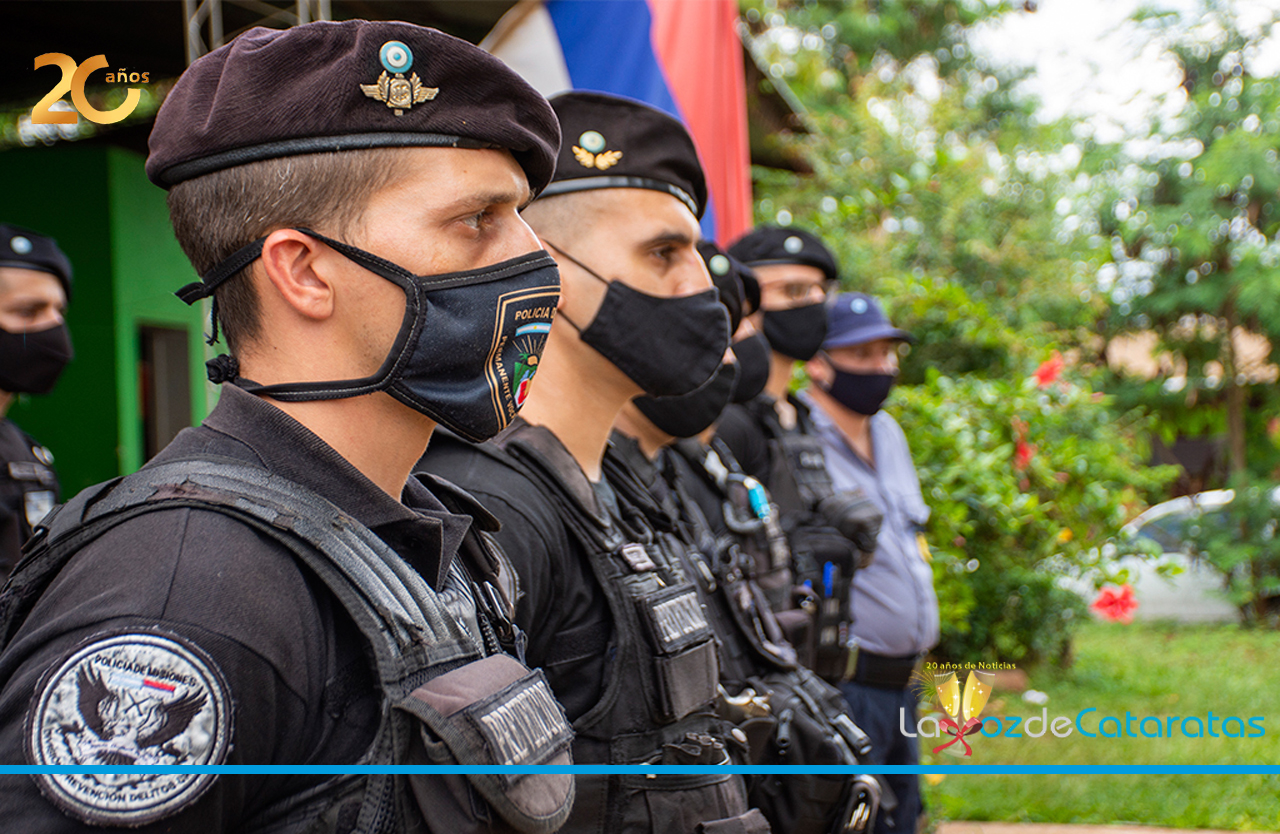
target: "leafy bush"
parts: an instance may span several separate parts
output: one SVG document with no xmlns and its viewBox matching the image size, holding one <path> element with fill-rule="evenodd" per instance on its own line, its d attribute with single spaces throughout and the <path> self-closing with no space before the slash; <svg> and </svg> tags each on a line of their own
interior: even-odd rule
<svg viewBox="0 0 1280 834">
<path fill-rule="evenodd" d="M 927 502 L 933 508 L 927 536 L 934 553 L 935 582 L 941 607 L 942 641 L 935 652 L 949 661 L 1005 661 L 1026 664 L 1062 658 L 1068 650 L 1072 627 L 1085 608 L 1078 596 L 1058 585 L 1058 576 L 1088 576 L 1098 583 L 1122 580 L 1112 563 L 1120 553 L 1110 542 L 1127 518 L 1143 505 L 1147 496 L 1173 477 L 1172 467 L 1148 468 L 1138 438 L 1147 426 L 1136 414 L 1116 415 L 1107 397 L 1061 378 L 1061 366 L 1053 359 L 1028 379 L 951 378 L 929 368 L 923 384 L 897 388 L 895 412 L 908 436 Z"/>
</svg>

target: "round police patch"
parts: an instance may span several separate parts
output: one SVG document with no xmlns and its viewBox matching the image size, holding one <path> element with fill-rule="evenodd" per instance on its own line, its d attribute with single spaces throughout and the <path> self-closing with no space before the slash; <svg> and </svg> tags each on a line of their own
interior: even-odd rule
<svg viewBox="0 0 1280 834">
<path fill-rule="evenodd" d="M 864 313 L 867 311 L 868 307 L 866 300 L 860 297 L 855 297 L 850 303 L 850 308 L 852 312 L 859 315 Z"/>
<path fill-rule="evenodd" d="M 797 236 L 793 235 L 786 238 L 783 243 L 785 251 L 793 255 L 800 253 L 803 248 L 803 241 Z"/>
<path fill-rule="evenodd" d="M 730 271 L 730 262 L 724 255 L 716 254 L 708 262 L 709 269 L 715 276 L 724 276 Z"/>
<path fill-rule="evenodd" d="M 230 746 L 232 719 L 230 692 L 220 670 L 202 650 L 176 634 L 128 633 L 90 639 L 44 676 L 27 721 L 27 756 L 37 766 L 70 766 L 87 769 L 132 766 L 221 765 Z M 138 826 L 169 816 L 196 801 L 216 779 L 215 773 L 44 773 L 34 776 L 45 796 L 72 816 L 95 825 Z"/>
<path fill-rule="evenodd" d="M 11 250 L 18 254 L 29 254 L 32 250 L 33 246 L 29 239 L 23 236 L 16 236 L 11 239 L 10 244 Z"/>
</svg>

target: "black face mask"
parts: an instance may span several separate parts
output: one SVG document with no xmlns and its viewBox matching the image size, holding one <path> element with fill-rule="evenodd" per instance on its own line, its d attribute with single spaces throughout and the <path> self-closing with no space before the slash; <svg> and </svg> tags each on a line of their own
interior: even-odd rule
<svg viewBox="0 0 1280 834">
<path fill-rule="evenodd" d="M 758 333 L 753 336 L 738 340 L 732 344 L 738 369 L 737 382 L 731 401 L 737 403 L 745 403 L 759 396 L 763 391 L 768 380 L 771 369 L 771 346 L 763 334 Z"/>
<path fill-rule="evenodd" d="M 829 395 L 842 405 L 854 412 L 867 416 L 873 415 L 880 410 L 897 378 L 897 374 L 870 373 L 866 374 L 849 372 L 836 368 L 828 362 L 834 373 L 834 378 L 830 386 L 824 389 Z"/>
<path fill-rule="evenodd" d="M 246 391 L 284 401 L 338 400 L 381 390 L 469 440 L 480 442 L 503 430 L 523 403 L 545 343 L 559 295 L 559 274 L 554 260 L 542 250 L 479 269 L 421 277 L 375 255 L 303 228 L 298 230 L 321 241 L 359 265 L 404 289 L 406 296 L 405 315 L 391 352 L 376 373 L 363 379 L 262 385 L 236 377 L 238 369 L 221 356 L 211 364 L 210 378 L 216 382 L 232 379 Z M 260 240 L 223 262 L 237 272 L 262 253 Z M 178 292 L 185 301 L 219 282 L 215 275 L 226 270 L 221 266 L 206 276 L 204 285 L 191 285 Z"/>
<path fill-rule="evenodd" d="M 773 350 L 795 360 L 807 361 L 817 353 L 826 337 L 828 324 L 825 301 L 785 310 L 768 310 L 764 312 L 763 332 Z"/>
<path fill-rule="evenodd" d="M 707 382 L 720 369 L 730 339 L 728 314 L 714 289 L 683 297 L 657 297 L 638 291 L 618 280 L 609 281 L 552 244 L 548 244 L 565 258 L 609 287 L 591 323 L 584 330 L 561 313 L 561 317 L 578 331 L 581 339 L 605 357 L 651 397 L 674 397 L 690 393 Z"/>
<path fill-rule="evenodd" d="M 633 400 L 638 410 L 658 428 L 665 433 L 677 438 L 693 437 L 712 425 L 732 399 L 738 374 L 737 365 L 725 362 L 712 378 L 702 386 L 688 394 L 676 397 L 639 397 Z"/>
<path fill-rule="evenodd" d="M 64 323 L 41 330 L 14 334 L 0 328 L 0 390 L 12 393 L 44 394 L 51 391 L 65 366 L 74 357 L 69 335 Z"/>
</svg>

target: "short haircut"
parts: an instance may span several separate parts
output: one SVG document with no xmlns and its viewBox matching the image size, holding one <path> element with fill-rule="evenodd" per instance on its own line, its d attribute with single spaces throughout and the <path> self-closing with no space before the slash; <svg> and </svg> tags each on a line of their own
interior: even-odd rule
<svg viewBox="0 0 1280 834">
<path fill-rule="evenodd" d="M 522 211 L 522 217 L 538 236 L 557 246 L 571 246 L 594 225 L 592 220 L 604 207 L 612 190 L 585 190 L 544 197 L 539 197 Z"/>
<path fill-rule="evenodd" d="M 239 249 L 280 228 L 307 227 L 343 238 L 356 225 L 371 196 L 399 179 L 397 147 L 288 156 L 258 161 L 225 169 L 177 184 L 168 193 L 168 206 L 175 236 L 198 274 L 203 275 Z M 251 264 L 233 275 L 215 291 L 217 318 L 232 354 L 260 335 L 261 324 L 258 297 L 250 279 Z"/>
</svg>

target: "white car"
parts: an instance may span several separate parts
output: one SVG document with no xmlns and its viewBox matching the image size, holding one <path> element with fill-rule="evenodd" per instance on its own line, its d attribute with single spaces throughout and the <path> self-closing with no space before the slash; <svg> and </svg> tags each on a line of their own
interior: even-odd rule
<svg viewBox="0 0 1280 834">
<path fill-rule="evenodd" d="M 1181 497 L 1155 505 L 1125 525 L 1121 532 L 1132 537 L 1139 536 L 1150 539 L 1162 548 L 1164 560 L 1182 566 L 1183 572 L 1171 578 L 1160 577 L 1149 560 L 1129 556 L 1119 561 L 1119 565 L 1128 569 L 1139 605 L 1134 617 L 1145 619 L 1172 619 L 1185 622 L 1238 621 L 1241 613 L 1224 595 L 1226 579 L 1222 572 L 1195 555 L 1186 541 L 1185 531 L 1188 524 L 1197 518 L 1202 523 L 1214 523 L 1216 514 L 1234 500 L 1234 490 L 1226 489 L 1207 491 Z M 1272 500 L 1280 507 L 1280 487 L 1272 492 Z"/>
</svg>

